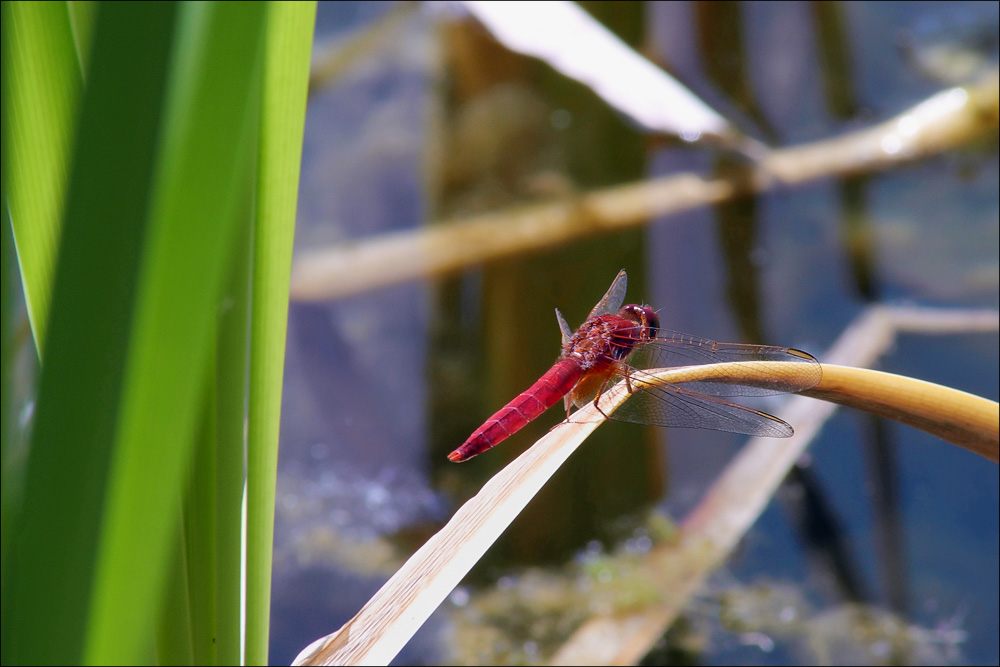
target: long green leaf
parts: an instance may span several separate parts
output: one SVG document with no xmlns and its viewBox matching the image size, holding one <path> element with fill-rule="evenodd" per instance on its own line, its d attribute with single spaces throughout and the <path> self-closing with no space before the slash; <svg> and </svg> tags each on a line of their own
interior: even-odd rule
<svg viewBox="0 0 1000 667">
<path fill-rule="evenodd" d="M 17 352 L 15 348 L 14 307 L 17 296 L 16 262 L 12 229 L 8 213 L 6 180 L 9 174 L 6 151 L 2 151 L 0 158 L 0 234 L 2 238 L 0 245 L 0 628 L 5 629 L 0 635 L 0 655 L 7 656 L 7 621 L 10 598 L 7 589 L 12 580 L 8 573 L 11 530 L 14 521 L 15 487 L 20 487 L 21 475 L 13 470 L 13 455 L 17 430 L 15 426 L 14 369 Z M 8 79 L 5 73 L 0 80 L 0 134 L 3 146 L 7 146 L 8 126 L 7 102 L 8 98 Z M 8 25 L 4 8 L 0 31 L 0 39 L 6 46 Z"/>
<path fill-rule="evenodd" d="M 2 47 L 4 85 L 9 91 L 3 111 L 8 132 L 3 138 L 8 201 L 20 263 L 29 316 L 38 350 L 43 350 L 58 243 L 61 211 L 64 201 L 69 151 L 80 90 L 81 78 L 70 23 L 70 16 L 65 2 L 4 2 L 3 7 L 4 37 Z"/>
<path fill-rule="evenodd" d="M 216 466 L 214 481 L 216 549 L 214 555 L 215 578 L 213 591 L 200 591 L 192 604 L 200 604 L 201 596 L 213 595 L 216 612 L 214 634 L 206 636 L 207 628 L 196 628 L 196 645 L 202 652 L 208 648 L 214 649 L 216 664 L 239 664 L 242 657 L 242 601 L 243 567 L 242 556 L 246 405 L 248 374 L 250 287 L 252 225 L 249 209 L 253 202 L 247 200 L 247 223 L 235 245 L 235 256 L 225 297 L 226 306 L 220 314 L 218 340 L 215 358 L 215 416 L 214 433 Z M 195 664 L 204 664 L 205 660 L 200 657 Z"/>
<path fill-rule="evenodd" d="M 48 327 L 36 300 L 36 336 L 45 343 L 32 444 L 26 471 L 20 524 L 9 572 L 12 613 L 5 628 L 5 661 L 73 664 L 82 662 L 105 499 L 121 397 L 139 261 L 149 208 L 176 9 L 168 5 L 122 5 L 103 7 L 95 31 L 94 73 L 83 102 L 55 276 Z M 26 290 L 44 295 L 48 261 L 55 253 L 40 252 L 41 240 L 36 251 L 18 255 Z M 52 628 L 59 628 L 59 641 L 53 641 Z M 68 31 L 62 38 L 73 48 Z M 55 233 L 55 222 L 46 233 Z"/>
<path fill-rule="evenodd" d="M 92 612 L 94 621 L 85 656 L 90 662 L 132 662 L 140 653 L 151 624 L 166 561 L 181 484 L 194 438 L 204 387 L 204 372 L 215 333 L 215 318 L 239 223 L 242 204 L 250 194 L 260 76 L 258 66 L 268 7 L 258 3 L 182 4 L 160 156 L 161 160 L 142 267 L 121 418 L 116 443 L 122 463 L 111 480 Z M 140 548 L 134 537 L 146 531 L 146 540 Z"/>
<path fill-rule="evenodd" d="M 5 659 L 48 662 L 137 662 L 151 659 L 153 617 L 159 612 L 171 543 L 177 539 L 178 508 L 204 389 L 204 371 L 214 331 L 213 323 L 241 206 L 249 196 L 259 85 L 258 64 L 267 8 L 258 4 L 165 4 L 125 3 L 104 5 L 98 11 L 91 65 L 71 179 L 53 297 L 18 543 L 14 549 L 11 623 L 5 626 Z M 24 274 L 29 274 L 38 260 L 21 256 Z M 59 628 L 59 641 L 52 641 L 52 628 Z"/>
<path fill-rule="evenodd" d="M 315 2 L 273 3 L 267 37 L 261 121 L 260 152 L 255 236 L 248 434 L 247 519 L 247 597 L 246 664 L 267 664 L 276 467 L 291 259 L 308 81 L 309 62 L 315 15 Z"/>
</svg>

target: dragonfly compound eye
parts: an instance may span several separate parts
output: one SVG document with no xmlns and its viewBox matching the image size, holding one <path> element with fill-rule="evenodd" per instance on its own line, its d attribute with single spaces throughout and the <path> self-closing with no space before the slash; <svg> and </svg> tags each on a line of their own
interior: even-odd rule
<svg viewBox="0 0 1000 667">
<path fill-rule="evenodd" d="M 657 337 L 656 336 L 660 328 L 660 321 L 657 313 L 650 306 L 642 306 L 641 308 L 644 318 L 644 322 L 649 330 L 649 338 Z"/>
<path fill-rule="evenodd" d="M 632 304 L 622 307 L 619 312 L 619 316 L 634 322 L 645 330 L 644 334 L 650 338 L 654 338 L 659 330 L 660 324 L 659 318 L 656 312 L 650 306 L 642 306 Z"/>
</svg>

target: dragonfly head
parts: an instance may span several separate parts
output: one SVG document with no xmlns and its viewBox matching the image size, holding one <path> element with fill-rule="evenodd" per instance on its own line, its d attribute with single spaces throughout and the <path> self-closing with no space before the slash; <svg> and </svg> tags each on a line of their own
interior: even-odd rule
<svg viewBox="0 0 1000 667">
<path fill-rule="evenodd" d="M 633 322 L 639 327 L 640 338 L 647 339 L 655 338 L 660 327 L 660 323 L 658 315 L 651 307 L 643 305 L 630 304 L 622 307 L 619 311 L 618 316 Z"/>
</svg>

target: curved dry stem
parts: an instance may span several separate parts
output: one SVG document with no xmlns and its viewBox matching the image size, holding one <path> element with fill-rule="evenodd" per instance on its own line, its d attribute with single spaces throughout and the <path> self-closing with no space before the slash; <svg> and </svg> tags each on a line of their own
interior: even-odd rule
<svg viewBox="0 0 1000 667">
<path fill-rule="evenodd" d="M 610 616 L 594 616 L 584 623 L 551 659 L 549 664 L 635 664 L 650 649 L 710 574 L 724 559 L 770 500 L 774 492 L 811 439 L 836 408 L 830 403 L 818 403 L 802 396 L 795 396 L 782 408 L 781 415 L 796 425 L 796 435 L 784 441 L 753 437 L 716 480 L 693 512 L 682 522 L 677 541 L 657 546 L 646 558 L 643 566 L 662 597 L 659 603 L 637 610 Z M 862 369 L 824 364 L 821 383 L 802 394 L 846 405 L 908 423 L 996 461 L 998 408 L 995 402 L 949 388 L 901 376 Z M 657 372 L 657 380 L 677 383 L 696 370 L 684 368 Z"/>
<path fill-rule="evenodd" d="M 963 447 L 996 463 L 1000 461 L 1000 408 L 997 402 L 944 386 L 903 376 L 867 369 L 824 364 L 821 384 L 801 394 L 859 409 L 909 425 L 939 437 L 947 442 Z"/>
<path fill-rule="evenodd" d="M 908 377 L 862 368 L 822 364 L 823 376 L 818 385 L 799 394 L 858 409 L 912 426 L 976 453 L 994 462 L 1000 462 L 1000 406 L 997 402 L 944 386 Z M 753 366 L 765 364 L 771 376 L 780 372 L 786 380 L 793 381 L 809 369 L 801 364 L 783 363 L 777 371 L 775 362 L 735 362 L 731 363 L 664 369 L 649 372 L 645 381 L 654 380 L 658 383 L 675 384 L 705 379 L 751 385 L 761 375 Z"/>
<path fill-rule="evenodd" d="M 757 361 L 731 362 L 666 368 L 643 371 L 642 378 L 633 378 L 632 385 L 637 389 L 648 385 L 677 384 L 707 380 L 717 383 L 752 386 L 768 386 L 779 380 L 784 384 L 808 384 L 814 377 L 814 365 L 797 362 Z"/>
</svg>

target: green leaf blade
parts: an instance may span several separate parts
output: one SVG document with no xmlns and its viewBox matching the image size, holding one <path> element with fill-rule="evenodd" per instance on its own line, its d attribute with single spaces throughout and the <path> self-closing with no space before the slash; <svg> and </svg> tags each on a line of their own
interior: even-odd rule
<svg viewBox="0 0 1000 667">
<path fill-rule="evenodd" d="M 38 350 L 43 351 L 66 186 L 70 150 L 81 87 L 81 79 L 67 6 L 64 2 L 4 2 L 3 73 L 6 99 L 3 105 L 7 128 L 3 139 L 8 200 L 30 321 Z"/>
<path fill-rule="evenodd" d="M 248 427 L 247 526 L 247 664 L 267 664 L 268 646 L 273 534 L 278 442 L 291 260 L 308 84 L 309 65 L 316 6 L 314 2 L 272 3 L 266 49 L 255 233 L 254 242 L 253 296 Z"/>
<path fill-rule="evenodd" d="M 156 160 L 155 153 L 173 31 L 172 8 L 155 4 L 141 11 L 118 9 L 101 13 L 94 62 L 100 66 L 84 98 L 53 287 L 50 325 L 35 328 L 45 346 L 32 445 L 27 466 L 19 538 L 14 548 L 12 606 L 19 612 L 11 617 L 13 653 L 4 656 L 15 662 L 82 663 L 100 531 L 124 375 L 125 355 L 135 293 L 135 281 Z M 45 270 L 28 266 L 21 255 L 26 282 L 43 283 Z M 127 97 L 118 93 L 123 81 L 132 83 Z M 60 641 L 52 641 L 52 628 L 60 628 Z"/>
</svg>

